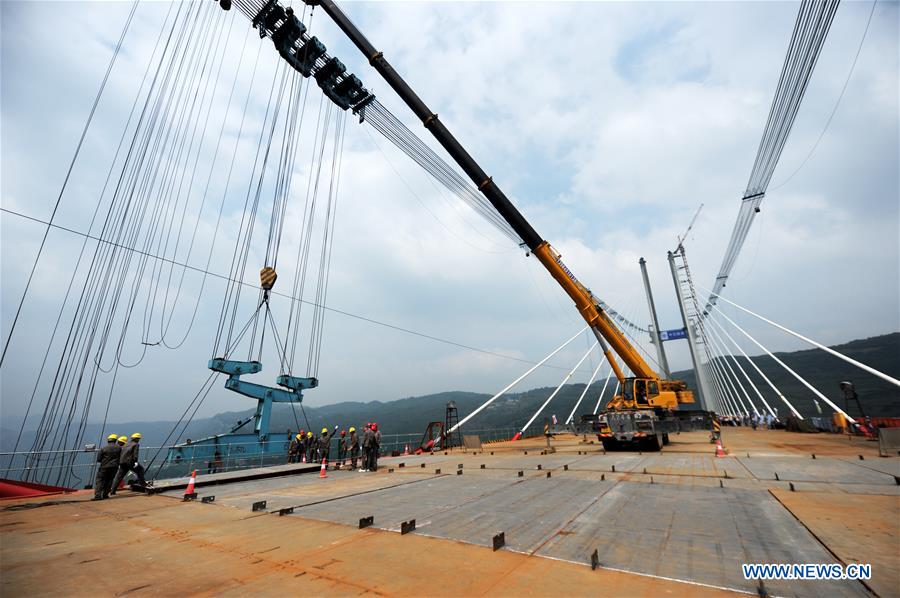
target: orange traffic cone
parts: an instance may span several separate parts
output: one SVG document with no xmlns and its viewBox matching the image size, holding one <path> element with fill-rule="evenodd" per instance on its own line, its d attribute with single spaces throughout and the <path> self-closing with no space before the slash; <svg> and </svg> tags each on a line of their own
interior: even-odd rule
<svg viewBox="0 0 900 598">
<path fill-rule="evenodd" d="M 323 458 L 319 477 L 322 478 L 326 478 L 327 476 L 326 472 L 327 466 L 327 459 Z"/>
<path fill-rule="evenodd" d="M 405 446 L 404 452 L 403 454 L 404 456 L 408 456 L 410 454 L 409 451 L 409 447 L 408 442 Z"/>
<path fill-rule="evenodd" d="M 197 497 L 195 490 L 195 482 L 197 471 L 193 470 L 183 497 L 183 501 L 188 501 L 192 500 Z"/>
<path fill-rule="evenodd" d="M 726 457 L 726 454 L 724 450 L 720 439 L 718 439 L 716 445 L 716 451 L 715 455 L 717 458 L 722 457 Z"/>
<path fill-rule="evenodd" d="M 304 452 L 302 455 L 302 463 L 306 463 L 307 461 L 306 457 L 306 453 Z"/>
</svg>

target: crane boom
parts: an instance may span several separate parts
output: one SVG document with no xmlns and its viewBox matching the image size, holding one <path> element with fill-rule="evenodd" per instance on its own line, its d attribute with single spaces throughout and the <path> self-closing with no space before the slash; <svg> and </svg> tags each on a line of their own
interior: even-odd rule
<svg viewBox="0 0 900 598">
<path fill-rule="evenodd" d="M 440 120 L 372 44 L 332 0 L 304 0 L 307 5 L 320 6 L 365 56 L 371 65 L 385 80 L 414 113 L 504 219 L 520 237 L 528 248 L 570 297 L 598 340 L 613 370 L 620 382 L 626 380 L 611 351 L 615 352 L 636 377 L 659 380 L 659 376 L 644 360 L 602 308 L 597 300 L 563 262 L 559 253 L 539 235 L 493 180 L 485 172 Z"/>
</svg>

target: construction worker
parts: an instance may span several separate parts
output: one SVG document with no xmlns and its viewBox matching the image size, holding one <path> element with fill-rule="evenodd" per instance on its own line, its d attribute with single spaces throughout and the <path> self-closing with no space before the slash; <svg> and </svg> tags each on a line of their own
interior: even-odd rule
<svg viewBox="0 0 900 598">
<path fill-rule="evenodd" d="M 351 469 L 356 469 L 360 448 L 359 439 L 355 427 L 350 427 L 349 430 L 350 435 L 348 441 L 351 460 Z"/>
<path fill-rule="evenodd" d="M 99 464 L 94 485 L 95 490 L 95 494 L 92 500 L 100 500 L 108 498 L 118 467 L 122 448 L 117 443 L 119 437 L 115 434 L 110 434 L 107 438 L 107 444 L 98 451 L 97 460 Z"/>
<path fill-rule="evenodd" d="M 119 447 L 120 451 L 125 448 L 124 447 L 129 439 L 125 436 L 119 436 L 116 445 Z M 110 495 L 115 495 L 117 489 L 119 485 L 120 480 L 117 475 L 111 488 Z M 118 474 L 118 468 L 117 471 Z"/>
<path fill-rule="evenodd" d="M 372 425 L 370 422 L 366 424 L 363 434 L 362 445 L 363 458 L 359 472 L 367 472 L 371 463 L 371 458 L 372 446 L 374 442 L 374 433 L 371 429 Z"/>
<path fill-rule="evenodd" d="M 311 463 L 316 461 L 316 449 L 315 445 L 316 443 L 311 430 L 307 434 L 307 441 L 306 445 L 307 455 L 307 462 Z"/>
<path fill-rule="evenodd" d="M 288 455 L 288 463 L 295 463 L 299 461 L 299 456 L 301 434 L 298 433 L 291 441 L 289 446 Z"/>
<path fill-rule="evenodd" d="M 338 468 L 342 467 L 345 463 L 348 445 L 346 435 L 346 430 L 340 430 L 340 437 L 338 443 L 338 457 L 337 464 Z"/>
<path fill-rule="evenodd" d="M 377 423 L 373 422 L 371 427 L 373 438 L 370 454 L 370 465 L 368 469 L 373 472 L 377 471 L 377 462 L 380 452 L 381 433 L 378 430 Z"/>
<path fill-rule="evenodd" d="M 144 478 L 144 468 L 139 462 L 139 444 L 141 437 L 141 433 L 134 433 L 131 437 L 130 441 L 123 447 L 119 462 L 119 467 L 113 484 L 113 488 L 110 494 L 115 494 L 115 491 L 119 484 L 131 470 L 138 476 L 138 483 L 145 488 L 147 484 Z"/>
<path fill-rule="evenodd" d="M 329 457 L 330 443 L 330 439 L 328 428 L 323 428 L 318 443 L 318 459 L 320 462 L 324 460 L 326 464 Z"/>
<path fill-rule="evenodd" d="M 305 430 L 301 429 L 297 437 L 298 443 L 297 462 L 306 462 L 306 434 Z"/>
</svg>

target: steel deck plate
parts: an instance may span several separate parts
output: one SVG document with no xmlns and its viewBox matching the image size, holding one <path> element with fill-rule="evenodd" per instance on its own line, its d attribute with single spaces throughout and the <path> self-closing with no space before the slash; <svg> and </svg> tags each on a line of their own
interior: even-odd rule
<svg viewBox="0 0 900 598">
<path fill-rule="evenodd" d="M 894 478 L 890 475 L 861 466 L 849 461 L 831 458 L 778 457 L 750 458 L 740 457 L 739 461 L 759 479 L 775 479 L 776 472 L 780 480 L 811 482 L 825 482 L 847 484 L 885 484 L 896 485 Z"/>
<path fill-rule="evenodd" d="M 766 491 L 640 484 L 620 482 L 538 551 L 538 555 L 589 563 L 589 554 L 597 548 L 602 566 L 662 577 L 682 579 L 718 586 L 756 591 L 756 583 L 742 579 L 741 563 L 828 563 L 836 561 L 804 527 Z M 767 586 L 779 595 L 805 596 L 834 595 L 866 595 L 864 587 L 857 582 L 807 582 L 801 583 L 767 582 Z"/>
</svg>

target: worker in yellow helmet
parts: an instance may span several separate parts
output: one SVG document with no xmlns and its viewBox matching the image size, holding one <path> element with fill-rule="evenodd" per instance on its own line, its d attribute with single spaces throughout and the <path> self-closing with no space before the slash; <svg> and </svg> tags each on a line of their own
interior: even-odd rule
<svg viewBox="0 0 900 598">
<path fill-rule="evenodd" d="M 119 436 L 116 442 L 116 445 L 119 449 L 121 457 L 121 451 L 124 447 L 128 441 L 128 437 L 124 436 Z M 119 477 L 116 475 L 113 483 L 110 490 L 109 495 L 115 495 L 117 489 L 119 485 L 119 481 L 114 481 Z M 117 466 L 116 473 L 118 473 L 118 461 Z"/>
<path fill-rule="evenodd" d="M 355 427 L 349 427 L 349 437 L 347 442 L 351 461 L 351 470 L 355 470 L 357 467 L 357 463 L 360 447 L 359 439 Z"/>
<path fill-rule="evenodd" d="M 109 497 L 118 468 L 122 448 L 117 443 L 119 437 L 115 434 L 110 434 L 107 438 L 107 444 L 98 451 L 97 456 L 98 469 L 96 474 L 94 487 L 95 493 L 92 500 L 101 500 Z"/>
<path fill-rule="evenodd" d="M 317 461 L 320 462 L 325 461 L 327 468 L 327 462 L 329 455 L 329 451 L 331 440 L 328 429 L 323 427 L 318 442 L 318 450 Z"/>
<path fill-rule="evenodd" d="M 306 461 L 311 463 L 315 461 L 316 455 L 316 444 L 317 444 L 312 431 L 308 431 L 306 435 Z"/>
<path fill-rule="evenodd" d="M 143 487 L 147 487 L 147 483 L 144 478 L 144 468 L 139 461 L 139 445 L 142 435 L 139 433 L 133 433 L 130 440 L 122 449 L 122 452 L 120 457 L 118 471 L 110 494 L 114 495 L 119 484 L 131 470 L 137 475 L 139 485 Z"/>
<path fill-rule="evenodd" d="M 294 437 L 292 438 L 289 445 L 288 454 L 288 463 L 294 463 L 298 461 L 298 457 L 299 453 L 300 445 L 301 434 L 299 433 Z"/>
<path fill-rule="evenodd" d="M 306 454 L 307 456 L 307 435 L 305 430 L 301 429 L 298 435 L 298 447 L 297 462 L 304 463 L 307 461 Z"/>
</svg>

